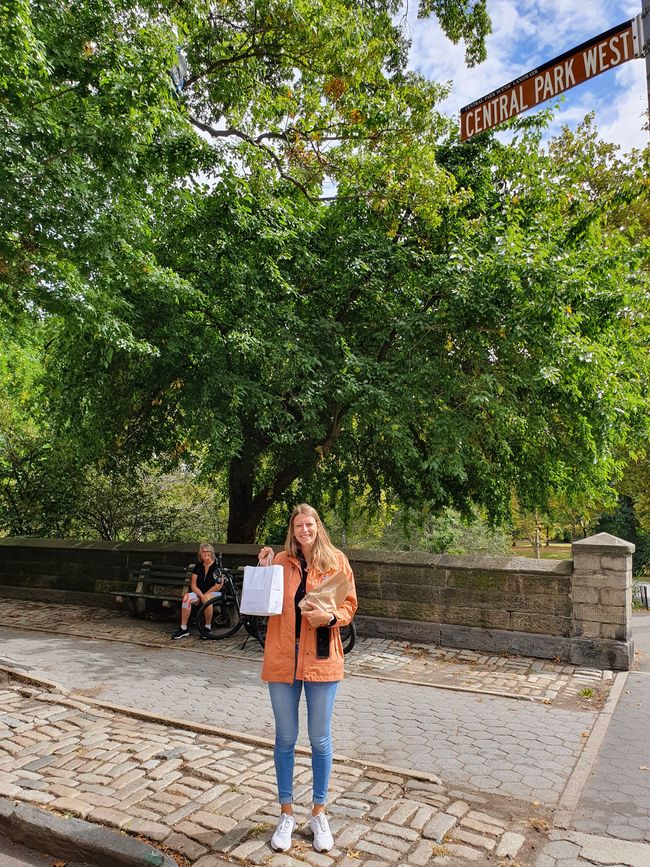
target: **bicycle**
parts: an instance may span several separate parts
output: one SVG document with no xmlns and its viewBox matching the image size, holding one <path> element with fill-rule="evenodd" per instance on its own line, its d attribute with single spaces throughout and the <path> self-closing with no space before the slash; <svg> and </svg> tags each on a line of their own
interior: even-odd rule
<svg viewBox="0 0 650 867">
<path fill-rule="evenodd" d="M 222 556 L 218 553 L 215 573 L 218 583 L 223 580 L 223 586 L 221 592 L 202 603 L 196 613 L 196 623 L 202 637 L 211 640 L 221 640 L 232 636 L 243 626 L 250 637 L 254 638 L 264 649 L 268 617 L 241 614 L 233 573 L 222 565 Z M 340 635 L 345 655 L 351 651 L 356 641 L 356 627 L 353 620 L 349 625 L 340 627 Z M 208 607 L 212 607 L 213 611 L 211 629 L 206 629 L 205 612 Z"/>
</svg>

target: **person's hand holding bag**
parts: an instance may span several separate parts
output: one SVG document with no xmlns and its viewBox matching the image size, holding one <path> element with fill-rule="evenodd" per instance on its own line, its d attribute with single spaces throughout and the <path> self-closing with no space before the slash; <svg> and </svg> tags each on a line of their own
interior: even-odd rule
<svg viewBox="0 0 650 867">
<path fill-rule="evenodd" d="M 273 550 L 269 547 L 265 547 L 260 551 L 258 562 L 263 565 L 245 567 L 240 606 L 240 613 L 257 616 L 272 616 L 281 614 L 283 605 L 283 593 L 284 587 L 282 566 L 272 566 Z"/>
<path fill-rule="evenodd" d="M 298 604 L 311 627 L 334 625 L 336 621 L 336 612 L 347 597 L 349 589 L 348 579 L 344 572 L 340 571 L 328 577 L 318 586 L 306 594 Z"/>
<path fill-rule="evenodd" d="M 304 598 L 300 604 L 303 615 L 308 622 L 310 626 L 316 628 L 322 626 L 328 626 L 332 620 L 333 615 L 325 612 L 314 604 Z"/>
</svg>

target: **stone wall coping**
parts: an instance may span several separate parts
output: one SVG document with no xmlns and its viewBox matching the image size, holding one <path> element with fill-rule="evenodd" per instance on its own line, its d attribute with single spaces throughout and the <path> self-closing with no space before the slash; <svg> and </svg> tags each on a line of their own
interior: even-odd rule
<svg viewBox="0 0 650 867">
<path fill-rule="evenodd" d="M 602 532 L 581 540 L 576 541 L 572 543 L 572 552 L 574 555 L 579 554 L 615 554 L 622 555 L 633 554 L 635 550 L 634 544 L 606 532 Z"/>
<path fill-rule="evenodd" d="M 388 564 L 396 566 L 420 566 L 441 569 L 472 571 L 483 570 L 506 573 L 521 573 L 549 575 L 572 575 L 573 565 L 572 560 L 539 560 L 524 557 L 461 555 L 433 554 L 421 551 L 389 551 L 378 549 L 356 549 L 347 547 L 343 549 L 353 563 Z M 138 553 L 143 555 L 159 553 L 180 553 L 192 556 L 197 552 L 198 543 L 126 543 L 97 541 L 46 539 L 31 537 L 2 537 L 0 541 L 0 547 L 50 548 L 56 550 L 122 551 Z M 260 549 L 258 545 L 215 544 L 216 551 L 229 555 L 255 557 Z M 273 546 L 277 552 L 281 546 Z"/>
</svg>

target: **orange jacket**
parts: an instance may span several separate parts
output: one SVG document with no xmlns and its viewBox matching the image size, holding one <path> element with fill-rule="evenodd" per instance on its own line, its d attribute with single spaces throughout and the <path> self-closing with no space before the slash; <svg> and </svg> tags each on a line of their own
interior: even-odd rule
<svg viewBox="0 0 650 867">
<path fill-rule="evenodd" d="M 273 563 L 284 567 L 284 588 L 283 609 L 281 614 L 269 617 L 265 644 L 264 657 L 261 678 L 267 682 L 294 683 L 294 666 L 296 679 L 328 682 L 341 680 L 343 676 L 343 649 L 338 626 L 330 627 L 330 651 L 328 659 L 316 658 L 316 629 L 310 626 L 306 618 L 302 618 L 297 664 L 296 668 L 295 613 L 295 595 L 301 580 L 301 568 L 298 560 L 281 551 L 274 558 Z M 340 569 L 347 575 L 350 586 L 346 600 L 334 612 L 341 627 L 350 623 L 357 609 L 357 598 L 353 574 L 349 562 L 343 553 L 339 552 Z M 306 586 L 307 593 L 319 585 L 326 576 L 311 567 L 308 572 Z"/>
</svg>

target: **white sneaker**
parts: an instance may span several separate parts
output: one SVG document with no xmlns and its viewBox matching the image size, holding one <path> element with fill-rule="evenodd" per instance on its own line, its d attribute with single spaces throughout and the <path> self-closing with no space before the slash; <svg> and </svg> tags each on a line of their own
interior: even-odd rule
<svg viewBox="0 0 650 867">
<path fill-rule="evenodd" d="M 319 852 L 328 852 L 333 846 L 333 839 L 327 818 L 324 812 L 320 812 L 315 816 L 311 816 L 309 820 L 309 825 L 314 835 L 313 844 L 314 849 Z"/>
<path fill-rule="evenodd" d="M 282 813 L 279 819 L 270 844 L 272 849 L 283 852 L 288 851 L 291 847 L 291 836 L 296 824 L 294 817 L 286 813 Z"/>
</svg>

